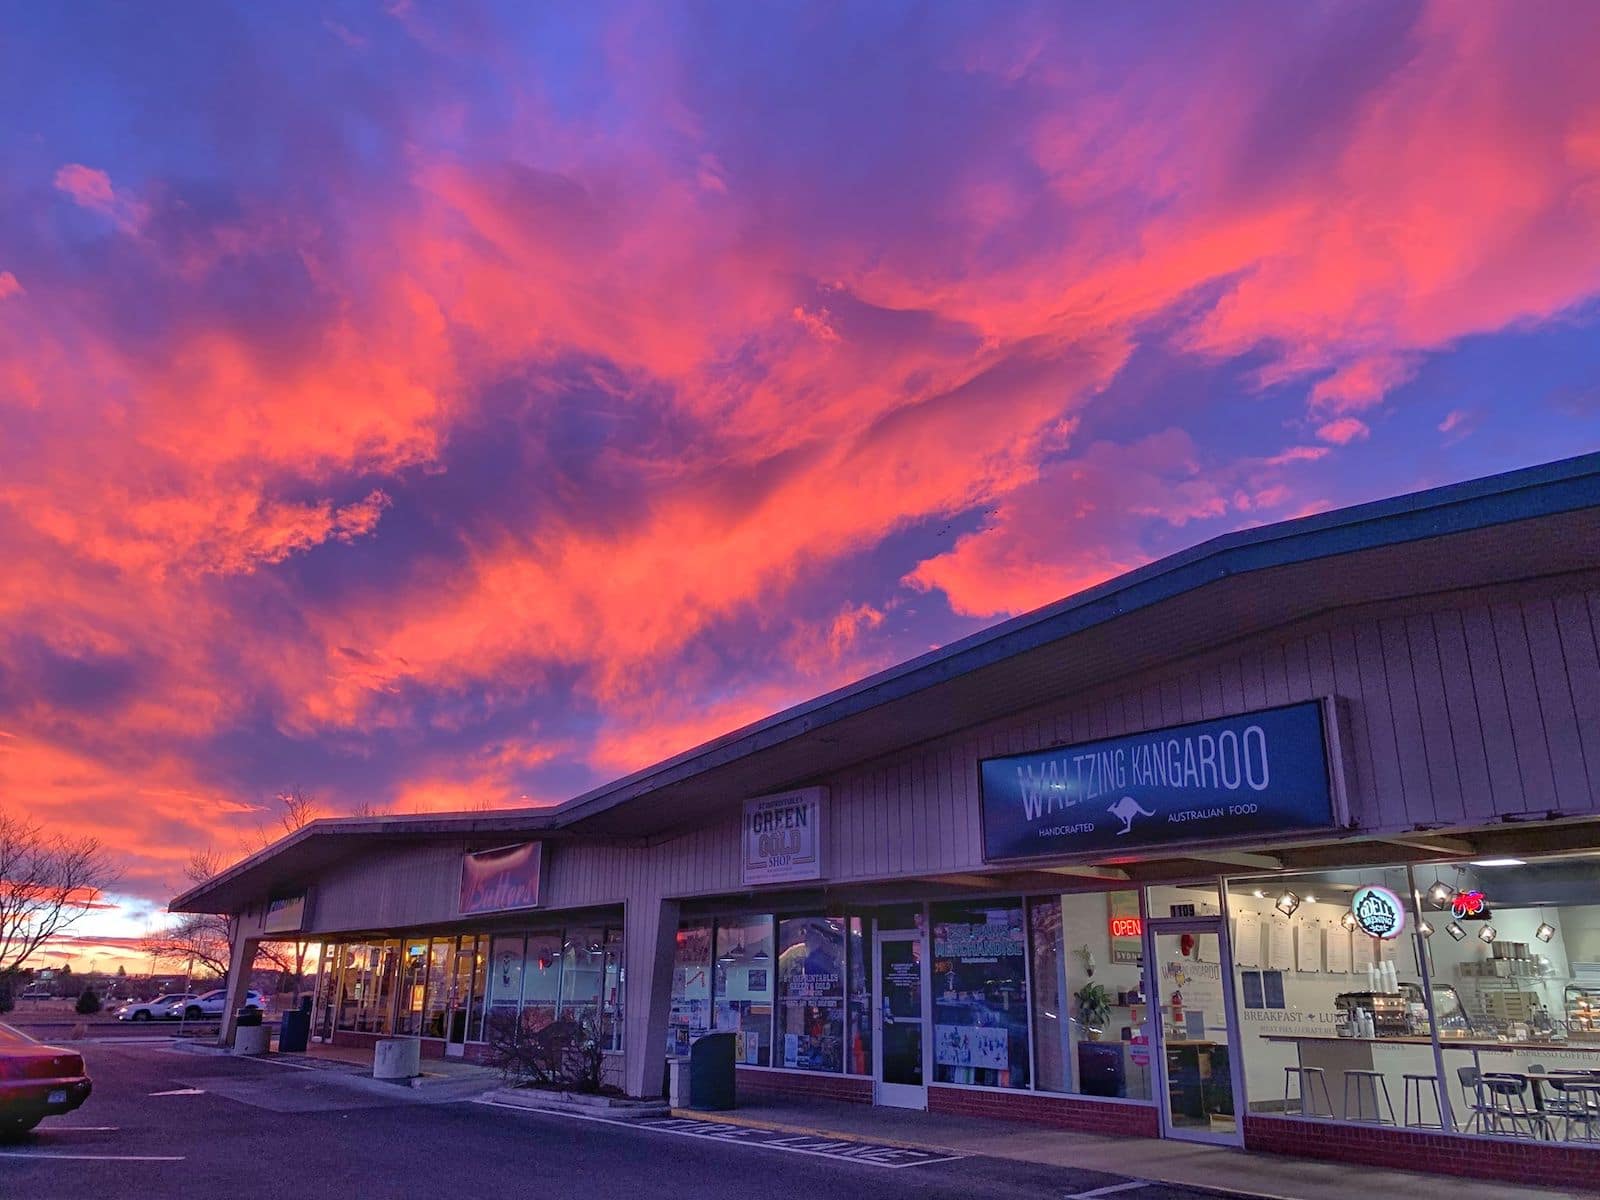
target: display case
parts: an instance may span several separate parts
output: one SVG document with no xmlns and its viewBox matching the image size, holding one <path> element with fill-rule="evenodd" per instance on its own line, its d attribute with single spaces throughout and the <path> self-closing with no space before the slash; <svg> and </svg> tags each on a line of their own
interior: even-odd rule
<svg viewBox="0 0 1600 1200">
<path fill-rule="evenodd" d="M 1564 990 L 1563 1005 L 1568 1038 L 1574 1040 L 1600 1041 L 1600 986 L 1586 986 L 1569 983 Z"/>
</svg>

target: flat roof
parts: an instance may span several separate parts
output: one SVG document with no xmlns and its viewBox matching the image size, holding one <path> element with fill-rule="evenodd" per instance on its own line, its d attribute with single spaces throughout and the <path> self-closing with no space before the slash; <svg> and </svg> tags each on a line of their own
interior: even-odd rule
<svg viewBox="0 0 1600 1200">
<path fill-rule="evenodd" d="M 1128 675 L 1212 644 L 1333 608 L 1600 566 L 1600 452 L 1225 534 L 752 723 L 553 806 L 484 812 L 323 819 L 307 825 L 171 901 L 172 911 L 230 911 L 351 853 L 393 842 L 457 838 L 650 834 L 683 826 L 751 783 L 771 791 L 992 718 L 1037 705 L 1076 678 L 1101 679 L 1113 663 Z M 1320 569 L 1335 557 L 1344 561 L 1335 576 Z"/>
</svg>

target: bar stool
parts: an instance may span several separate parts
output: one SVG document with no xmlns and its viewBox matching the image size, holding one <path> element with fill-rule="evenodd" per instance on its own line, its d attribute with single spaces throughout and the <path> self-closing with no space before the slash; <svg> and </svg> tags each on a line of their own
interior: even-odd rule
<svg viewBox="0 0 1600 1200">
<path fill-rule="evenodd" d="M 1436 1075 L 1405 1073 L 1403 1077 L 1403 1099 L 1404 1123 L 1406 1127 L 1444 1130 L 1444 1126 L 1438 1079 Z M 1425 1084 L 1431 1092 L 1435 1105 L 1436 1120 L 1430 1122 L 1425 1120 L 1422 1102 Z M 1412 1120 L 1411 1110 L 1413 1091 L 1416 1098 L 1416 1121 Z"/>
<path fill-rule="evenodd" d="M 1283 1111 L 1285 1115 L 1322 1116 L 1332 1119 L 1334 1115 L 1324 1069 L 1317 1067 L 1285 1067 Z M 1326 1111 L 1322 1114 L 1316 1111 L 1316 1089 L 1321 1089 L 1322 1105 Z M 1291 1082 L 1298 1082 L 1297 1095 L 1291 1095 Z M 1311 1104 L 1311 1111 L 1307 1111 L 1307 1101 Z M 1297 1105 L 1293 1110 L 1290 1106 L 1291 1102 Z"/>
<path fill-rule="evenodd" d="M 1373 1112 L 1371 1123 L 1394 1126 L 1396 1122 L 1385 1074 L 1376 1070 L 1348 1069 L 1344 1071 L 1343 1111 L 1345 1119 L 1364 1123 L 1365 1099 L 1370 1095 Z M 1356 1105 L 1356 1116 L 1351 1115 L 1350 1095 L 1352 1083 L 1355 1085 Z M 1379 1088 L 1381 1084 L 1383 1105 L 1388 1111 L 1388 1117 L 1384 1117 L 1379 1105 Z"/>
<path fill-rule="evenodd" d="M 1596 1131 L 1600 1124 L 1600 1082 L 1571 1076 L 1546 1076 L 1542 1083 L 1556 1094 L 1546 1099 L 1545 1110 L 1547 1116 L 1559 1116 L 1565 1120 L 1564 1136 L 1567 1141 L 1573 1141 L 1574 1126 L 1583 1126 L 1583 1136 L 1577 1140 L 1588 1142 L 1600 1141 Z"/>
</svg>

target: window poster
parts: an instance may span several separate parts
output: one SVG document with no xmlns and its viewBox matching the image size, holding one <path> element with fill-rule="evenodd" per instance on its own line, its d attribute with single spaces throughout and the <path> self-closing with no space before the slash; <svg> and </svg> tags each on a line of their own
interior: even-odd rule
<svg viewBox="0 0 1600 1200">
<path fill-rule="evenodd" d="M 1293 970 L 1293 927 L 1287 919 L 1273 918 L 1269 923 L 1267 940 L 1268 946 L 1265 966 L 1274 970 Z"/>
<path fill-rule="evenodd" d="M 1304 922 L 1296 930 L 1296 969 L 1301 973 L 1319 973 L 1323 970 L 1324 948 L 1323 940 L 1325 929 L 1318 923 Z"/>
<path fill-rule="evenodd" d="M 1326 972 L 1333 974 L 1348 974 L 1351 966 L 1351 940 L 1349 932 L 1341 927 L 1335 927 L 1325 931 Z"/>
<path fill-rule="evenodd" d="M 1261 965 L 1262 919 L 1259 913 L 1246 911 L 1239 914 L 1236 920 L 1233 945 L 1235 964 L 1243 968 L 1255 968 Z"/>
</svg>

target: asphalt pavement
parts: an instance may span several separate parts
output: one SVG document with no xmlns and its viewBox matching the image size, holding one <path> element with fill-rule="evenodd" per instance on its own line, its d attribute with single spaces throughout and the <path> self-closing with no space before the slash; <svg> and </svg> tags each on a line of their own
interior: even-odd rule
<svg viewBox="0 0 1600 1200">
<path fill-rule="evenodd" d="M 701 1200 L 803 1200 L 870 1195 L 876 1200 L 1061 1200 L 1115 1196 L 1120 1200 L 1196 1200 L 1240 1194 L 1141 1183 L 1123 1176 L 974 1156 L 920 1156 L 823 1138 L 777 1138 L 695 1121 L 670 1120 L 634 1125 L 500 1107 L 288 1064 L 198 1054 L 157 1043 L 94 1044 L 79 1043 L 95 1083 L 94 1096 L 73 1115 L 48 1120 L 30 1137 L 0 1147 L 0 1196 L 48 1198 L 244 1200 L 446 1200 L 460 1196 L 581 1197 L 585 1200 L 679 1200 L 686 1194 Z"/>
</svg>

